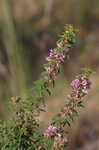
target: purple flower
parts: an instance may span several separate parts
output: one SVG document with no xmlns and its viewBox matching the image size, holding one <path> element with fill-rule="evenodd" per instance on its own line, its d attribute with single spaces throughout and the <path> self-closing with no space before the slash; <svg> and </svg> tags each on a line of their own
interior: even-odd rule
<svg viewBox="0 0 99 150">
<path fill-rule="evenodd" d="M 60 60 L 60 61 L 64 62 L 65 56 L 62 51 L 61 53 L 59 53 L 57 54 Z"/>
<path fill-rule="evenodd" d="M 44 137 L 48 138 L 49 137 L 53 137 L 55 134 L 59 129 L 58 127 L 51 125 L 44 131 Z"/>
<path fill-rule="evenodd" d="M 50 53 L 50 55 L 45 59 L 48 61 L 53 61 L 54 60 L 64 62 L 65 56 L 63 53 L 64 52 L 57 52 L 56 50 L 52 50 L 51 48 Z"/>
<path fill-rule="evenodd" d="M 76 79 L 71 82 L 71 86 L 73 89 L 74 90 L 79 90 L 81 83 L 79 79 Z"/>
<path fill-rule="evenodd" d="M 45 59 L 48 61 L 50 61 L 54 59 L 57 53 L 55 52 L 57 51 L 53 51 L 51 48 L 49 56 Z"/>
<path fill-rule="evenodd" d="M 75 98 L 80 99 L 86 95 L 88 94 L 88 90 L 90 89 L 91 82 L 89 81 L 90 80 L 85 77 L 79 77 L 81 78 L 77 78 L 71 82 L 71 86 L 73 90 L 73 93 L 70 95 Z"/>
<path fill-rule="evenodd" d="M 45 71 L 49 73 L 51 77 L 52 80 L 55 80 L 56 78 L 57 73 L 56 72 L 54 68 L 51 68 L 50 66 L 48 67 L 44 67 Z"/>
<path fill-rule="evenodd" d="M 48 67 L 44 67 L 44 70 L 50 74 L 53 70 L 50 66 Z"/>
<path fill-rule="evenodd" d="M 51 48 L 49 56 L 45 59 L 49 62 L 49 66 L 45 66 L 44 69 L 47 73 L 48 72 L 51 78 L 50 81 L 55 80 L 57 75 L 60 68 L 61 63 L 64 62 L 65 57 L 66 57 L 64 53 L 62 52 L 60 52 L 56 49 L 52 50 Z M 51 62 L 51 66 L 50 64 Z"/>
</svg>

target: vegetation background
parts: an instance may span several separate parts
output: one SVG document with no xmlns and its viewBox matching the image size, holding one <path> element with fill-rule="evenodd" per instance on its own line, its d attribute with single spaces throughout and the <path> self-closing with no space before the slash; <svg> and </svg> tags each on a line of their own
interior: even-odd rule
<svg viewBox="0 0 99 150">
<path fill-rule="evenodd" d="M 49 54 L 49 49 L 55 47 L 55 43 L 57 39 L 57 35 L 62 31 L 64 24 L 72 24 L 81 31 L 77 39 L 77 43 L 70 53 L 70 58 L 65 63 L 63 67 L 62 75 L 58 78 L 55 90 L 53 95 L 47 101 L 47 112 L 42 114 L 40 118 L 44 123 L 45 127 L 50 121 L 50 120 L 60 108 L 66 100 L 66 96 L 70 90 L 69 83 L 80 70 L 81 68 L 86 67 L 90 67 L 97 73 L 91 78 L 92 82 L 92 89 L 88 97 L 86 98 L 87 104 L 85 100 L 85 107 L 83 111 L 81 111 L 80 117 L 76 120 L 71 129 L 71 138 L 73 142 L 67 150 L 99 150 L 99 90 L 99 38 L 99 0 L 34 0 L 0 0 L 0 119 L 7 119 L 7 110 L 8 112 L 7 104 L 12 96 L 21 95 L 25 94 L 33 85 L 34 81 L 39 78 L 39 76 L 42 71 L 42 64 L 45 63 L 45 57 Z"/>
</svg>

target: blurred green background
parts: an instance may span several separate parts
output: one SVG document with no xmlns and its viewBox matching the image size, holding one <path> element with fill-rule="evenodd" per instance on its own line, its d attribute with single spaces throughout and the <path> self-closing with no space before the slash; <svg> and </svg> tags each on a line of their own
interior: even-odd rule
<svg viewBox="0 0 99 150">
<path fill-rule="evenodd" d="M 41 115 L 41 120 L 43 120 L 47 117 L 46 123 L 50 122 L 51 117 L 58 111 L 63 104 L 66 99 L 66 94 L 70 93 L 70 88 L 68 84 L 74 77 L 78 73 L 79 73 L 81 68 L 85 67 L 89 67 L 96 71 L 95 75 L 91 77 L 92 83 L 93 81 L 92 89 L 89 95 L 86 99 L 88 103 L 85 103 L 86 107 L 74 124 L 72 130 L 72 136 L 73 144 L 71 145 L 69 150 L 99 150 L 99 98 L 99 75 L 98 77 L 99 69 L 99 6 L 99 0 L 0 0 L 0 118 L 5 118 L 6 106 L 9 99 L 13 96 L 20 95 L 24 95 L 28 89 L 30 89 L 33 85 L 33 81 L 39 78 L 39 76 L 42 71 L 42 64 L 45 63 L 45 57 L 48 55 L 49 49 L 55 47 L 55 43 L 57 39 L 58 35 L 62 31 L 65 24 L 71 24 L 75 26 L 75 28 L 79 29 L 80 33 L 77 39 L 77 43 L 71 51 L 70 54 L 70 59 L 66 61 L 63 67 L 63 72 L 61 76 L 57 79 L 56 87 L 52 96 L 53 97 L 48 98 L 47 104 L 47 113 Z"/>
</svg>

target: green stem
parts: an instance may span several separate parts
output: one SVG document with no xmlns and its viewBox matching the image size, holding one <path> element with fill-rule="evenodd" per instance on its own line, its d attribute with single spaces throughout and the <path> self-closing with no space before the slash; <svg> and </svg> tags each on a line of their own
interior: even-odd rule
<svg viewBox="0 0 99 150">
<path fill-rule="evenodd" d="M 11 2 L 7 0 L 3 0 L 2 4 L 3 10 L 4 19 L 3 22 L 4 23 L 2 27 L 3 33 L 3 39 L 6 49 L 9 60 L 9 65 L 11 74 L 11 78 L 9 77 L 11 83 L 9 84 L 12 85 L 12 89 L 14 85 L 15 90 L 18 90 L 18 94 L 22 94 L 23 92 L 23 90 L 26 86 L 26 82 L 24 81 L 26 81 L 24 69 L 23 64 L 24 66 L 22 59 L 23 59 L 22 56 L 22 50 L 18 43 L 17 42 L 16 33 L 14 25 L 13 20 L 11 9 Z M 16 91 L 15 92 L 16 94 Z"/>
</svg>

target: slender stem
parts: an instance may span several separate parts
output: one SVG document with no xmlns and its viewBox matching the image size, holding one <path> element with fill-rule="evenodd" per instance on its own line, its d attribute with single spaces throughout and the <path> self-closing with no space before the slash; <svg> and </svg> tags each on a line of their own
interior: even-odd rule
<svg viewBox="0 0 99 150">
<path fill-rule="evenodd" d="M 23 68 L 22 59 L 22 52 L 18 42 L 17 43 L 16 33 L 14 25 L 13 20 L 11 9 L 11 2 L 7 0 L 3 0 L 2 2 L 3 12 L 4 17 L 2 29 L 3 31 L 3 38 L 4 44 L 6 48 L 7 53 L 9 61 L 9 65 L 11 74 L 11 77 L 9 77 L 10 81 L 10 85 L 13 87 L 12 90 L 12 92 L 14 92 L 14 94 L 19 93 L 21 94 L 26 85 L 25 84 L 25 73 Z M 13 90 L 14 88 L 16 90 L 14 91 Z"/>
</svg>

